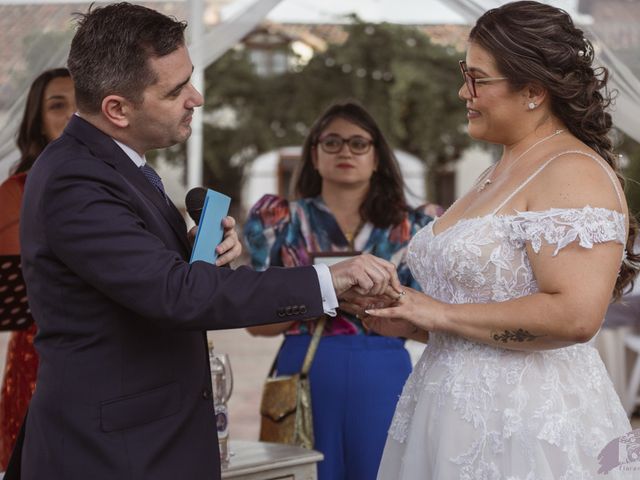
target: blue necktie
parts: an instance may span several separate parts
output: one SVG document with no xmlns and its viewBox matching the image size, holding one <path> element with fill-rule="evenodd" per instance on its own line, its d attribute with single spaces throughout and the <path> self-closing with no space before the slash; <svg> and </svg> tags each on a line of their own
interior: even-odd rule
<svg viewBox="0 0 640 480">
<path fill-rule="evenodd" d="M 145 163 L 140 169 L 148 181 L 162 194 L 162 195 L 166 202 L 167 200 L 166 194 L 160 177 L 152 167 Z"/>
</svg>

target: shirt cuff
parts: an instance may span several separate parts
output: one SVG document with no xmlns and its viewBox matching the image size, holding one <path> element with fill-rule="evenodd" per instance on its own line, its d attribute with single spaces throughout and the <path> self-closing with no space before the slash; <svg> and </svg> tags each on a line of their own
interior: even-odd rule
<svg viewBox="0 0 640 480">
<path fill-rule="evenodd" d="M 336 309 L 339 304 L 333 285 L 331 274 L 327 265 L 323 264 L 313 265 L 317 273 L 322 297 L 323 309 L 324 313 L 335 318 L 336 314 Z"/>
</svg>

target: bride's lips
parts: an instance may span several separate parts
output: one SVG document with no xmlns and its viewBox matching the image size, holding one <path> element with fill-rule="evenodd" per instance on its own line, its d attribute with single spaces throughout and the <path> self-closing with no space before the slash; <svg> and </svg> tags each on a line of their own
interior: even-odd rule
<svg viewBox="0 0 640 480">
<path fill-rule="evenodd" d="M 481 116 L 480 112 L 471 108 L 467 107 L 467 118 L 470 119 L 477 118 Z"/>
<path fill-rule="evenodd" d="M 351 164 L 347 163 L 339 163 L 335 166 L 338 168 L 345 169 L 351 169 L 355 168 L 355 166 Z"/>
</svg>

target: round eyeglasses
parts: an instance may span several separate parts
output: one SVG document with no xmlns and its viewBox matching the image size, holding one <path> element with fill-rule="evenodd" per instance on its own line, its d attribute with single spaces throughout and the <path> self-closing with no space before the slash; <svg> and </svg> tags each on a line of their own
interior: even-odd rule
<svg viewBox="0 0 640 480">
<path fill-rule="evenodd" d="M 325 153 L 335 154 L 341 151 L 345 143 L 346 143 L 351 153 L 355 155 L 362 155 L 369 152 L 373 143 L 372 140 L 357 135 L 346 138 L 344 138 L 336 134 L 329 134 L 319 139 L 317 143 Z"/>
<path fill-rule="evenodd" d="M 473 98 L 477 98 L 477 92 L 476 88 L 477 84 L 489 83 L 491 82 L 498 81 L 507 80 L 507 77 L 484 77 L 476 78 L 472 76 L 469 72 L 465 61 L 460 59 L 459 63 L 463 79 L 470 93 Z"/>
</svg>

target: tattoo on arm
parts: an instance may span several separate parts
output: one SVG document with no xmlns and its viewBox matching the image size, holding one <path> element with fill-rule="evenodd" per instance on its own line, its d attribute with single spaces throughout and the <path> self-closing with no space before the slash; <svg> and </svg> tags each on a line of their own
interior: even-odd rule
<svg viewBox="0 0 640 480">
<path fill-rule="evenodd" d="M 506 330 L 501 333 L 492 333 L 492 339 L 497 342 L 507 343 L 511 341 L 516 342 L 529 342 L 546 335 L 532 335 L 529 331 L 522 329 L 517 329 L 519 330 L 511 331 Z"/>
</svg>

